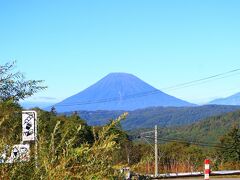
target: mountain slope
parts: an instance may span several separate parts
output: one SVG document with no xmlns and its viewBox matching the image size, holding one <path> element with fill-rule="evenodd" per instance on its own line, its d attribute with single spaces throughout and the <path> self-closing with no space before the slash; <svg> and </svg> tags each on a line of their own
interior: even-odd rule
<svg viewBox="0 0 240 180">
<path fill-rule="evenodd" d="M 219 138 L 223 136 L 226 133 L 236 124 L 239 128 L 240 126 L 240 110 L 237 111 L 231 112 L 229 112 L 229 113 L 217 116 L 210 117 L 202 120 L 193 124 L 180 127 L 174 127 L 165 128 L 159 127 L 159 137 L 163 138 L 174 139 L 183 139 L 189 141 L 203 142 L 212 143 L 217 143 L 219 142 Z M 141 132 L 145 132 L 153 129 L 134 129 L 136 130 L 129 131 L 129 136 L 130 134 L 133 138 L 138 136 Z"/>
<path fill-rule="evenodd" d="M 66 99 L 61 102 L 54 105 L 58 113 L 59 112 L 64 112 L 80 110 L 131 110 L 149 107 L 158 106 L 193 106 L 193 104 L 187 102 L 166 94 L 149 85 L 133 75 L 125 73 L 111 73 L 93 85 L 81 92 Z"/>
<path fill-rule="evenodd" d="M 209 103 L 209 104 L 213 104 L 226 105 L 240 105 L 240 93 L 236 93 L 238 94 L 235 94 L 231 96 L 224 98 L 214 100 Z"/>
<path fill-rule="evenodd" d="M 130 111 L 128 117 L 122 123 L 123 128 L 127 130 L 131 129 L 144 128 L 150 128 L 157 124 L 160 127 L 177 127 L 194 123 L 202 120 L 209 117 L 219 115 L 226 113 L 235 111 L 240 110 L 240 106 L 234 106 L 212 105 L 204 105 L 206 106 L 186 107 L 158 107 L 142 109 Z M 125 111 L 79 111 L 79 115 L 86 120 L 89 125 L 101 125 L 106 124 L 109 120 L 117 117 Z"/>
</svg>

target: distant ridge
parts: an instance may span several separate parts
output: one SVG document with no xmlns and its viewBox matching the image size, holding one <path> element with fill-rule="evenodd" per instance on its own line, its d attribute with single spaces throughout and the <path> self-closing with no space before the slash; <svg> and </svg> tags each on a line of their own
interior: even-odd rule
<svg viewBox="0 0 240 180">
<path fill-rule="evenodd" d="M 174 106 L 178 107 L 187 106 L 193 106 L 195 105 L 185 101 L 172 96 L 168 95 L 146 83 L 132 74 L 124 73 L 110 73 L 99 81 L 81 92 L 74 95 L 66 99 L 61 102 L 54 105 L 58 113 L 59 112 L 65 112 L 81 110 L 95 111 L 96 110 L 134 110 L 148 107 L 167 106 Z"/>
<path fill-rule="evenodd" d="M 223 115 L 223 114 L 240 110 L 240 106 L 213 105 L 203 105 L 205 106 L 183 107 L 154 107 L 136 110 L 132 111 L 128 111 L 129 113 L 126 120 L 122 121 L 122 126 L 125 130 L 141 128 L 151 128 L 157 125 L 162 128 L 169 127 L 174 127 L 174 128 L 182 126 L 189 125 L 213 116 Z M 79 115 L 90 125 L 103 125 L 109 122 L 110 119 L 114 119 L 124 113 L 124 111 L 78 111 Z M 70 112 L 65 114 L 68 115 L 72 114 L 74 112 Z"/>
<path fill-rule="evenodd" d="M 225 105 L 240 105 L 240 93 L 237 93 L 233 95 L 225 98 L 222 98 L 211 101 L 209 104 Z"/>
</svg>

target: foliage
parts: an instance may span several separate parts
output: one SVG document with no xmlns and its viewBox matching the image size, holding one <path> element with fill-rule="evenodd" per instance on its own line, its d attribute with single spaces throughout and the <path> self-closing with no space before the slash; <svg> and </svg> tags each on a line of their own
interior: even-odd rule
<svg viewBox="0 0 240 180">
<path fill-rule="evenodd" d="M 124 134 L 119 127 L 120 121 L 128 114 L 124 114 L 115 121 L 111 121 L 108 125 L 101 127 L 96 131 L 95 128 L 88 126 L 86 122 L 75 113 L 69 116 L 61 115 L 57 115 L 53 108 L 51 112 L 43 111 L 37 108 L 35 109 L 38 113 L 38 150 L 34 150 L 34 143 L 30 143 L 31 154 L 31 158 L 29 162 L 16 162 L 12 164 L 0 163 L 0 179 L 87 179 L 111 179 L 121 177 L 118 170 L 114 168 L 115 163 L 113 159 L 113 153 L 120 149 L 120 142 L 124 141 Z M 19 100 L 28 97 L 45 88 L 39 85 L 43 81 L 25 80 L 22 74 L 18 72 L 12 72 L 15 64 L 14 62 L 0 66 L 0 153 L 0 157 L 4 151 L 10 157 L 12 145 L 21 143 L 21 112 L 23 109 L 17 104 Z M 36 151 L 38 155 L 37 161 L 34 159 Z"/>
<path fill-rule="evenodd" d="M 11 101 L 7 101 L 5 102 L 0 103 L 0 126 L 1 128 L 0 133 L 0 137 L 1 141 L 8 141 L 14 143 L 20 142 L 21 130 L 21 121 L 19 124 L 18 121 L 21 117 L 20 111 L 21 113 L 21 107 L 17 104 L 16 104 Z M 11 132 L 16 132 L 16 134 Z"/>
<path fill-rule="evenodd" d="M 77 139 L 80 138 L 76 135 L 81 131 L 83 131 L 83 126 L 80 124 L 77 128 L 74 135 L 69 130 L 65 132 L 63 137 L 59 139 L 59 135 L 58 131 L 60 131 L 60 121 L 57 122 L 51 135 L 50 145 L 46 142 L 48 142 L 44 137 L 40 139 L 40 146 L 47 148 L 40 153 L 41 158 L 39 162 L 41 170 L 39 176 L 44 172 L 44 177 L 56 179 L 70 179 L 74 178 L 83 179 L 101 179 L 108 178 L 108 179 L 119 176 L 116 170 L 113 169 L 112 153 L 119 147 L 115 140 L 118 138 L 118 134 L 113 134 L 109 133 L 110 129 L 114 127 L 121 119 L 125 117 L 125 114 L 114 121 L 113 121 L 108 125 L 102 128 L 95 134 L 94 132 L 94 140 L 92 144 L 86 141 L 76 145 Z M 67 134 L 68 133 L 72 134 L 69 138 Z"/>
<path fill-rule="evenodd" d="M 15 62 L 9 62 L 11 63 L 7 63 L 4 65 L 0 65 L 0 102 L 6 101 L 9 100 L 15 101 L 15 102 L 26 98 L 31 96 L 35 93 L 46 88 L 45 86 L 40 86 L 40 84 L 44 81 L 40 80 L 25 80 L 25 79 L 22 73 L 18 72 L 14 72 Z"/>
<path fill-rule="evenodd" d="M 184 143 L 180 143 L 173 142 L 169 143 L 163 144 L 158 145 L 159 153 L 158 151 L 159 156 L 158 158 L 159 172 L 163 173 L 174 172 L 188 172 L 201 171 L 204 160 L 206 157 L 206 155 L 203 148 L 197 146 L 191 145 Z M 145 146 L 145 152 L 142 152 L 142 156 L 140 161 L 134 165 L 134 170 L 138 172 L 143 173 L 149 174 L 150 173 L 154 174 L 154 151 L 152 147 L 151 146 L 142 144 L 142 146 Z"/>
<path fill-rule="evenodd" d="M 0 168 L 1 179 L 10 177 L 11 178 L 26 179 L 27 177 L 31 177 L 31 179 L 96 179 L 110 179 L 120 177 L 119 171 L 113 168 L 115 164 L 113 157 L 114 152 L 120 148 L 118 136 L 118 133 L 112 133 L 112 131 L 127 114 L 124 114 L 114 121 L 105 126 L 100 128 L 96 131 L 85 123 L 78 115 L 74 114 L 70 116 L 56 116 L 55 114 L 36 109 L 39 115 L 39 136 L 38 147 L 39 145 L 37 167 L 35 169 L 34 150 L 34 144 L 31 144 L 32 160 L 28 163 L 2 164 Z M 18 139 L 14 139 L 18 133 L 21 134 L 18 129 L 21 131 L 21 114 L 17 113 L 15 118 L 4 119 L 2 125 L 0 126 L 1 130 L 6 127 L 5 120 L 11 124 L 8 135 L 2 133 L 0 151 L 2 152 L 6 144 L 12 145 L 20 143 L 20 136 Z M 16 105 L 14 111 L 21 112 L 21 108 Z"/>
<path fill-rule="evenodd" d="M 202 166 L 205 156 L 203 152 L 203 149 L 199 147 L 183 143 L 179 143 L 173 142 L 175 143 L 168 143 L 160 146 L 160 163 L 164 171 L 171 172 L 171 171 L 178 172 L 192 172 L 196 171 L 201 170 Z"/>
<path fill-rule="evenodd" d="M 220 139 L 221 143 L 221 144 L 224 148 L 223 147 L 220 151 L 222 158 L 224 161 L 225 162 L 232 162 L 239 163 L 240 165 L 240 129 L 237 125 L 233 126 L 231 130 L 227 133 Z"/>
</svg>

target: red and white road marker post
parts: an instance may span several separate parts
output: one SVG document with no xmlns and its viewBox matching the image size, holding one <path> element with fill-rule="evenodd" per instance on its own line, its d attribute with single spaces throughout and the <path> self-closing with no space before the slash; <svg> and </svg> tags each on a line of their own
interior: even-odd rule
<svg viewBox="0 0 240 180">
<path fill-rule="evenodd" d="M 207 159 L 205 161 L 205 167 L 204 176 L 204 180 L 209 180 L 210 170 L 210 161 L 211 160 Z"/>
</svg>

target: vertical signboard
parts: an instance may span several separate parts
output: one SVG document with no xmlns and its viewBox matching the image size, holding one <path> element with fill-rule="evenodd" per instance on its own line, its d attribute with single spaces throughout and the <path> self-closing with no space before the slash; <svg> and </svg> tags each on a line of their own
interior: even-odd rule
<svg viewBox="0 0 240 180">
<path fill-rule="evenodd" d="M 37 129 L 37 115 L 36 111 L 22 111 L 22 140 L 23 142 L 30 141 L 35 141 L 36 139 L 37 131 L 36 133 Z"/>
<path fill-rule="evenodd" d="M 28 144 L 16 144 L 18 145 L 14 145 L 11 152 L 11 156 L 7 159 L 6 163 L 22 162 L 25 162 L 30 160 L 30 145 Z"/>
</svg>

